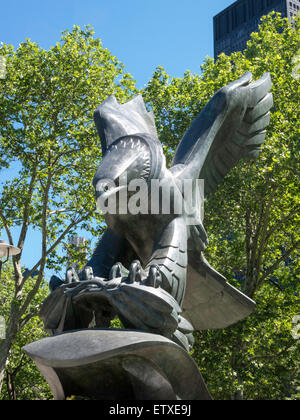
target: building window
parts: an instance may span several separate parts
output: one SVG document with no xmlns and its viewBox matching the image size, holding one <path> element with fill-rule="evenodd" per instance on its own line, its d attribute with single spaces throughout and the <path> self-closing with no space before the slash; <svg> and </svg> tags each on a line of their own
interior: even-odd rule
<svg viewBox="0 0 300 420">
<path fill-rule="evenodd" d="M 249 16 L 250 18 L 254 17 L 255 13 L 254 12 L 254 0 L 250 0 L 249 3 Z"/>
<path fill-rule="evenodd" d="M 226 14 L 226 30 L 228 34 L 230 31 L 230 26 L 229 22 L 230 24 L 229 13 L 228 11 Z"/>
<path fill-rule="evenodd" d="M 234 8 L 236 7 L 232 8 L 231 12 L 232 14 L 232 29 L 235 29 L 236 25 L 236 8 Z"/>
</svg>

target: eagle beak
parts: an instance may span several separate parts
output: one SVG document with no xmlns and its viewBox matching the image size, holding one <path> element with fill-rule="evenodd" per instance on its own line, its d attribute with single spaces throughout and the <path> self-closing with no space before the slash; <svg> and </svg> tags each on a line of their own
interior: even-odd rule
<svg viewBox="0 0 300 420">
<path fill-rule="evenodd" d="M 107 190 L 97 191 L 97 188 L 96 191 L 96 199 L 101 198 L 102 200 L 106 200 L 111 197 L 111 196 L 116 194 L 118 192 L 127 189 L 127 185 L 122 186 L 117 187 Z"/>
<path fill-rule="evenodd" d="M 122 191 L 127 190 L 127 185 L 115 186 L 116 185 L 111 186 L 107 185 L 104 188 L 102 182 L 101 185 L 97 184 L 96 187 L 96 194 L 97 208 L 100 210 L 104 210 L 102 209 L 107 208 L 107 204 L 109 199 L 115 197 L 118 192 Z"/>
</svg>

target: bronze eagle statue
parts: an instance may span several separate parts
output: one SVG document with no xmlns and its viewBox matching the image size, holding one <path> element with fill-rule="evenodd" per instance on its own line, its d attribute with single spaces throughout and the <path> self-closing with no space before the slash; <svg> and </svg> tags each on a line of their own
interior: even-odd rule
<svg viewBox="0 0 300 420">
<path fill-rule="evenodd" d="M 247 72 L 242 77 L 219 90 L 208 103 L 189 128 L 178 145 L 171 167 L 167 168 L 162 146 L 158 138 L 152 111 L 148 113 L 141 95 L 121 106 L 112 95 L 99 106 L 94 115 L 95 122 L 101 141 L 103 158 L 93 180 L 98 207 L 102 208 L 113 198 L 118 198 L 115 211 L 104 214 L 107 228 L 88 263 L 78 275 L 74 269 L 68 269 L 66 282 L 58 286 L 50 282 L 51 293 L 44 304 L 41 314 L 47 329 L 56 332 L 77 328 L 109 326 L 111 319 L 118 316 L 126 328 L 158 333 L 170 338 L 188 350 L 193 344 L 192 330 L 217 329 L 224 328 L 248 316 L 254 309 L 256 303 L 232 286 L 207 262 L 203 254 L 207 244 L 207 237 L 199 211 L 183 195 L 182 185 L 185 180 L 190 180 L 195 198 L 200 197 L 198 179 L 204 180 L 204 193 L 205 197 L 214 191 L 230 170 L 243 158 L 255 158 L 259 154 L 270 119 L 270 110 L 273 104 L 270 74 L 265 74 L 253 84 L 251 72 Z M 123 209 L 122 194 L 126 189 L 125 204 L 133 197 L 135 191 L 130 191 L 129 184 L 135 180 L 148 187 L 147 192 L 138 197 L 145 211 L 131 213 Z M 163 212 L 163 200 L 157 204 L 155 212 L 151 211 L 157 203 L 151 194 L 155 179 L 160 193 L 169 187 L 172 212 Z M 176 197 L 181 197 L 185 205 L 182 211 L 176 211 Z"/>
</svg>

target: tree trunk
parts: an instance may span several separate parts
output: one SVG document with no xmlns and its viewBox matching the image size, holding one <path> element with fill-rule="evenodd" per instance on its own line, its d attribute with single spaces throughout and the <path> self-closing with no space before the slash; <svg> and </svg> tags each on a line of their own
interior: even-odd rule
<svg viewBox="0 0 300 420">
<path fill-rule="evenodd" d="M 6 373 L 6 383 L 8 396 L 9 400 L 17 400 L 17 396 L 15 390 L 14 382 L 15 378 L 15 375 L 11 374 L 10 373 L 7 368 Z"/>
<path fill-rule="evenodd" d="M 245 399 L 243 397 L 243 391 L 240 389 L 236 391 L 235 392 L 233 396 L 233 400 L 241 400 Z"/>
<path fill-rule="evenodd" d="M 14 342 L 16 335 L 18 331 L 18 304 L 14 303 L 12 305 L 10 316 L 10 321 L 8 326 L 6 330 L 6 336 L 4 340 L 0 340 L 0 393 L 1 393 L 3 382 L 5 375 L 5 371 L 8 363 L 11 347 Z"/>
<path fill-rule="evenodd" d="M 0 395 L 1 393 L 2 387 L 5 375 L 6 367 L 8 363 L 8 360 L 10 348 L 10 344 L 9 344 L 7 339 L 3 340 L 1 340 L 0 345 Z"/>
</svg>

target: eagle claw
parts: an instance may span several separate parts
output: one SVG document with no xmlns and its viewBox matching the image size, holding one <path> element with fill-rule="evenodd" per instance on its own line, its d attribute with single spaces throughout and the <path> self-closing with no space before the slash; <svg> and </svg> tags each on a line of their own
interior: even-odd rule
<svg viewBox="0 0 300 420">
<path fill-rule="evenodd" d="M 141 285 L 150 286 L 156 288 L 160 287 L 162 282 L 162 278 L 160 270 L 158 264 L 153 264 L 145 270 L 143 269 L 140 260 L 134 260 L 131 264 L 128 271 L 120 262 L 115 263 L 112 267 L 109 274 L 109 280 L 122 277 L 122 282 L 129 284 L 140 283 Z"/>
<path fill-rule="evenodd" d="M 122 267 L 121 263 L 115 263 L 111 268 L 109 274 L 109 280 L 113 280 L 111 279 L 122 277 L 122 272 L 121 274 L 122 268 Z"/>
<path fill-rule="evenodd" d="M 134 260 L 131 264 L 129 270 L 128 280 L 129 284 L 131 284 L 135 282 L 139 282 L 139 284 L 142 280 L 142 267 L 140 261 L 136 260 Z"/>
<path fill-rule="evenodd" d="M 162 278 L 160 270 L 158 265 L 156 264 L 154 264 L 150 266 L 150 267 L 147 279 L 146 279 L 145 283 L 147 286 L 151 286 L 155 288 L 156 288 L 160 287 L 162 282 Z"/>
</svg>

